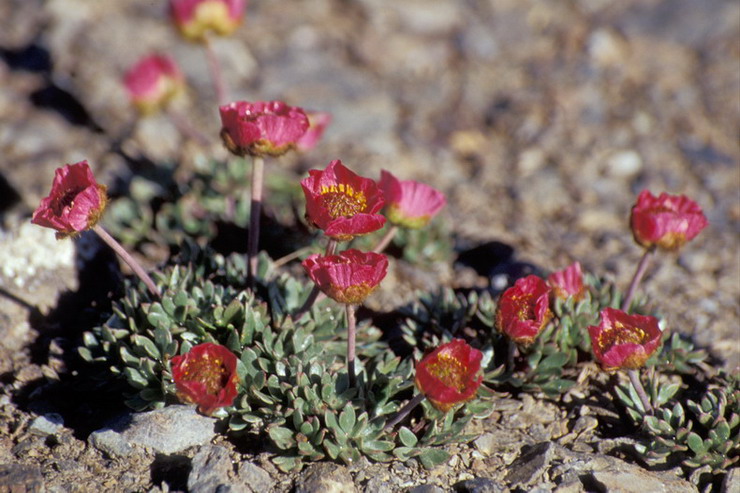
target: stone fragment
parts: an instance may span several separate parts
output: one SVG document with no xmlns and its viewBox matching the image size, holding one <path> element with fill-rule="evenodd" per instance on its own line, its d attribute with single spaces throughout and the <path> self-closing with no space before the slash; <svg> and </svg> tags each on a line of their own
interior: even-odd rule
<svg viewBox="0 0 740 493">
<path fill-rule="evenodd" d="M 343 466 L 331 463 L 317 463 L 307 468 L 297 481 L 295 493 L 347 493 L 358 492 L 347 469 Z"/>
<path fill-rule="evenodd" d="M 234 493 L 250 493 L 254 491 L 266 491 L 268 490 L 247 487 L 248 483 L 244 477 L 235 478 L 235 470 L 227 449 L 221 446 L 208 445 L 203 447 L 193 458 L 191 471 L 188 477 L 188 491 L 195 493 L 208 493 L 216 491 Z"/>
<path fill-rule="evenodd" d="M 239 471 L 238 475 L 241 481 L 249 486 L 255 493 L 263 493 L 271 490 L 275 482 L 268 472 L 256 465 L 246 460 L 239 465 Z"/>
<path fill-rule="evenodd" d="M 722 483 L 721 492 L 724 493 L 740 493 L 740 468 L 734 468 L 727 473 Z"/>
<path fill-rule="evenodd" d="M 193 406 L 174 405 L 144 413 L 130 414 L 122 417 L 107 427 L 92 433 L 89 438 L 91 444 L 111 456 L 126 456 L 132 453 L 134 447 L 149 449 L 154 452 L 168 455 L 183 451 L 188 448 L 206 443 L 214 436 L 214 419 L 197 414 Z"/>
<path fill-rule="evenodd" d="M 0 493 L 27 493 L 43 491 L 44 487 L 43 478 L 41 470 L 38 466 L 33 466 L 17 464 L 0 464 Z"/>
<path fill-rule="evenodd" d="M 607 493 L 643 493 L 649 491 L 653 493 L 694 493 L 698 492 L 697 488 L 689 482 L 665 473 L 661 474 L 647 471 L 637 466 L 621 462 L 602 470 L 592 472 L 590 476 L 597 490 Z"/>
<path fill-rule="evenodd" d="M 518 458 L 511 464 L 510 469 L 505 478 L 507 482 L 513 485 L 522 487 L 531 484 L 539 480 L 551 461 L 553 456 L 554 447 L 551 442 L 543 442 L 532 447 Z"/>
<path fill-rule="evenodd" d="M 409 493 L 445 493 L 445 490 L 436 485 L 427 484 L 423 485 L 419 485 L 409 490 Z"/>
<path fill-rule="evenodd" d="M 61 415 L 54 413 L 49 413 L 35 418 L 30 427 L 30 432 L 35 434 L 44 436 L 49 435 L 53 435 L 59 432 L 64 427 L 64 421 Z"/>
<path fill-rule="evenodd" d="M 504 486 L 490 479 L 478 477 L 473 479 L 458 482 L 454 486 L 455 493 L 504 493 L 509 490 Z"/>
</svg>

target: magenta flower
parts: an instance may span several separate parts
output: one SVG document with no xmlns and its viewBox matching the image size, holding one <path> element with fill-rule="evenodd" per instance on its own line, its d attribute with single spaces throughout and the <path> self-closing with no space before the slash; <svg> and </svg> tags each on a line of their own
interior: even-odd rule
<svg viewBox="0 0 740 493">
<path fill-rule="evenodd" d="M 461 339 L 454 339 L 450 342 L 442 345 L 427 355 L 416 365 L 415 374 L 415 383 L 420 392 L 424 394 L 434 407 L 442 412 L 448 412 L 454 405 L 473 399 L 484 378 L 480 374 L 482 356 L 481 352 L 473 348 Z"/>
<path fill-rule="evenodd" d="M 631 226 L 634 237 L 638 243 L 646 248 L 650 248 L 654 246 L 667 250 L 676 250 L 699 234 L 708 224 L 700 206 L 695 202 L 683 195 L 676 196 L 663 193 L 658 197 L 653 196 L 650 191 L 644 189 L 639 196 L 631 212 Z"/>
<path fill-rule="evenodd" d="M 221 106 L 220 111 L 222 126 L 221 136 L 227 148 L 236 155 L 243 156 L 248 154 L 258 156 L 279 156 L 294 148 L 299 140 L 309 128 L 309 121 L 307 116 L 301 108 L 290 106 L 280 101 L 258 102 L 251 103 L 240 101 Z"/>
<path fill-rule="evenodd" d="M 230 35 L 240 26 L 247 4 L 247 0 L 170 0 L 170 12 L 173 22 L 184 37 L 193 41 L 202 41 L 210 31 L 220 35 Z"/>
<path fill-rule="evenodd" d="M 309 121 L 309 128 L 301 138 L 299 138 L 296 144 L 298 150 L 304 152 L 308 151 L 314 148 L 323 135 L 326 128 L 332 121 L 332 117 L 330 113 L 324 112 L 309 112 L 307 114 Z"/>
<path fill-rule="evenodd" d="M 563 270 L 554 272 L 548 277 L 547 282 L 552 289 L 555 296 L 562 299 L 574 298 L 577 301 L 583 298 L 585 291 L 581 267 L 579 262 L 575 262 Z"/>
<path fill-rule="evenodd" d="M 386 203 L 386 216 L 391 223 L 404 227 L 415 229 L 423 227 L 447 204 L 444 194 L 436 189 L 416 181 L 410 180 L 401 181 L 389 172 L 382 169 L 379 184 L 383 191 Z"/>
<path fill-rule="evenodd" d="M 506 290 L 499 299 L 496 317 L 497 328 L 517 344 L 531 344 L 547 324 L 552 315 L 549 309 L 549 299 L 550 289 L 544 280 L 533 274 L 516 281 L 513 287 Z"/>
<path fill-rule="evenodd" d="M 210 415 L 218 408 L 231 405 L 236 397 L 238 377 L 236 370 L 237 362 L 236 356 L 224 346 L 211 343 L 205 343 L 194 346 L 187 354 L 172 357 L 171 362 L 172 375 L 177 391 L 177 397 L 184 402 L 197 404 L 199 411 L 206 415 Z"/>
<path fill-rule="evenodd" d="M 383 194 L 374 181 L 357 175 L 344 166 L 339 160 L 334 160 L 323 170 L 309 170 L 309 177 L 301 181 L 306 200 L 306 217 L 311 224 L 324 231 L 326 235 L 338 241 L 347 241 L 358 235 L 362 235 L 382 228 L 386 219 L 379 212 L 384 203 Z"/>
<path fill-rule="evenodd" d="M 650 356 L 657 350 L 661 343 L 662 334 L 656 318 L 648 316 L 636 315 L 631 315 L 613 308 L 606 308 L 601 311 L 601 321 L 599 326 L 588 326 L 594 355 L 605 370 L 613 370 L 621 368 L 634 369 L 642 367 Z"/>
<path fill-rule="evenodd" d="M 93 227 L 101 217 L 107 202 L 106 187 L 97 183 L 86 160 L 73 164 L 68 164 L 56 170 L 55 176 L 49 196 L 43 199 L 33 215 L 31 222 L 38 225 L 55 229 L 57 239 L 73 236 Z"/>
<path fill-rule="evenodd" d="M 124 83 L 132 103 L 144 114 L 152 113 L 164 107 L 176 96 L 184 90 L 184 78 L 174 59 L 165 55 L 151 55 L 141 59 L 125 74 Z"/>
<path fill-rule="evenodd" d="M 312 255 L 305 259 L 302 264 L 307 274 L 320 290 L 329 297 L 340 303 L 355 305 L 362 303 L 377 287 L 387 273 L 388 261 L 385 255 L 372 252 L 365 253 L 354 249 L 348 249 L 337 255 L 323 256 L 319 254 Z"/>
</svg>

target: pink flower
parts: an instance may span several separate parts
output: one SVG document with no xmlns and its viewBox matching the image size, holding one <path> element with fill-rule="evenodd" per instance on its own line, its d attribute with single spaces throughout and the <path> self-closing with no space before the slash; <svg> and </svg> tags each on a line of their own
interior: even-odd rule
<svg viewBox="0 0 740 493">
<path fill-rule="evenodd" d="M 383 194 L 374 181 L 357 175 L 342 165 L 341 161 L 335 159 L 323 170 L 309 170 L 309 177 L 301 181 L 306 200 L 306 214 L 308 221 L 316 227 L 323 230 L 327 236 L 339 241 L 347 241 L 358 235 L 362 235 L 382 228 L 386 218 L 378 214 L 384 203 Z"/>
<path fill-rule="evenodd" d="M 133 104 L 143 113 L 152 113 L 157 110 L 164 107 L 167 103 L 184 90 L 184 78 L 173 58 L 165 55 L 150 55 L 140 60 L 125 74 L 124 83 Z"/>
<path fill-rule="evenodd" d="M 563 270 L 552 273 L 547 280 L 548 285 L 552 288 L 555 295 L 560 298 L 565 299 L 572 297 L 577 301 L 583 298 L 585 291 L 581 267 L 579 262 L 575 262 Z"/>
<path fill-rule="evenodd" d="M 319 254 L 312 255 L 305 259 L 302 264 L 308 275 L 318 288 L 329 297 L 340 303 L 349 304 L 361 304 L 365 298 L 375 290 L 387 273 L 388 261 L 385 255 L 372 252 L 364 253 L 354 249 L 348 249 L 337 255 L 323 256 Z"/>
<path fill-rule="evenodd" d="M 648 359 L 660 346 L 662 334 L 656 318 L 648 316 L 632 315 L 613 308 L 606 308 L 601 311 L 601 321 L 599 326 L 589 326 L 588 329 L 591 339 L 593 354 L 605 370 L 613 370 L 621 368 L 636 369 L 642 367 Z"/>
<path fill-rule="evenodd" d="M 646 248 L 651 248 L 655 246 L 668 250 L 676 250 L 699 234 L 708 224 L 700 206 L 692 200 L 682 195 L 676 196 L 663 193 L 657 198 L 652 195 L 650 191 L 644 190 L 638 197 L 636 204 L 632 207 L 631 220 L 631 226 L 634 237 L 638 243 Z"/>
<path fill-rule="evenodd" d="M 425 226 L 446 204 L 445 196 L 438 190 L 429 186 L 416 181 L 401 181 L 389 172 L 382 170 L 379 185 L 383 191 L 386 202 L 386 216 L 391 223 L 408 228 L 416 229 Z"/>
<path fill-rule="evenodd" d="M 174 23 L 184 37 L 193 41 L 202 41 L 211 30 L 220 35 L 230 35 L 238 28 L 242 21 L 243 15 L 247 4 L 246 0 L 170 0 L 170 13 Z"/>
<path fill-rule="evenodd" d="M 221 136 L 226 146 L 232 153 L 242 156 L 249 154 L 257 156 L 280 156 L 296 146 L 297 142 L 309 128 L 309 121 L 307 116 L 301 108 L 290 106 L 280 101 L 258 102 L 251 103 L 240 101 L 221 106 L 220 111 L 222 126 Z"/>
<path fill-rule="evenodd" d="M 332 117 L 330 113 L 322 112 L 306 112 L 309 120 L 309 128 L 305 133 L 296 143 L 298 150 L 304 152 L 308 151 L 314 148 L 323 135 L 324 131 L 331 121 Z"/>
<path fill-rule="evenodd" d="M 499 300 L 496 316 L 496 324 L 499 330 L 505 334 L 512 340 L 518 344 L 531 344 L 550 320 L 552 315 L 549 309 L 549 299 L 550 289 L 544 280 L 533 274 L 516 281 L 514 285 L 503 293 Z"/>
<path fill-rule="evenodd" d="M 49 196 L 43 199 L 33 215 L 31 223 L 55 229 L 57 239 L 73 236 L 93 227 L 99 220 L 105 208 L 107 202 L 106 187 L 97 183 L 87 161 L 83 161 L 73 164 L 68 164 L 56 170 L 55 176 Z"/>
<path fill-rule="evenodd" d="M 236 372 L 237 360 L 236 356 L 224 346 L 211 343 L 205 343 L 194 346 L 187 354 L 172 357 L 171 362 L 172 375 L 177 391 L 177 397 L 184 402 L 197 404 L 199 411 L 209 416 L 218 408 L 231 405 L 236 397 L 238 377 Z"/>
<path fill-rule="evenodd" d="M 415 373 L 415 383 L 420 392 L 426 396 L 435 408 L 443 412 L 447 412 L 456 404 L 468 401 L 473 398 L 482 382 L 483 377 L 479 374 L 481 369 L 482 353 L 474 349 L 461 339 L 453 339 L 451 342 L 441 345 L 422 359 L 416 366 Z"/>
</svg>

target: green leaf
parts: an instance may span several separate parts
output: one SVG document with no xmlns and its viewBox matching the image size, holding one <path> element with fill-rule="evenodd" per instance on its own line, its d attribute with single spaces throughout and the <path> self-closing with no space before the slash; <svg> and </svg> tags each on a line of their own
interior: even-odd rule
<svg viewBox="0 0 740 493">
<path fill-rule="evenodd" d="M 568 359 L 568 354 L 563 352 L 559 352 L 550 355 L 540 362 L 537 368 L 538 372 L 551 370 L 558 369 L 562 368 Z"/>
<path fill-rule="evenodd" d="M 418 440 L 416 436 L 412 431 L 407 428 L 402 426 L 398 430 L 398 436 L 402 444 L 406 447 L 413 447 L 417 444 Z"/>
<path fill-rule="evenodd" d="M 339 420 L 339 424 L 343 431 L 348 434 L 352 433 L 352 430 L 355 424 L 356 420 L 356 416 L 354 408 L 351 405 L 346 407 L 346 409 L 340 413 Z"/>
<path fill-rule="evenodd" d="M 123 373 L 130 385 L 138 389 L 143 389 L 147 387 L 149 383 L 147 379 L 137 370 L 131 367 L 127 367 Z"/>
<path fill-rule="evenodd" d="M 419 454 L 419 458 L 421 462 L 426 469 L 431 469 L 445 462 L 449 459 L 450 455 L 445 450 L 438 448 L 426 448 Z"/>
<path fill-rule="evenodd" d="M 296 442 L 293 431 L 284 427 L 276 426 L 270 428 L 268 433 L 270 437 L 277 447 L 283 450 L 287 450 L 296 446 Z"/>
<path fill-rule="evenodd" d="M 667 385 L 661 386 L 661 387 L 658 393 L 656 406 L 660 406 L 666 403 L 677 393 L 680 388 L 680 383 L 672 383 Z"/>
<path fill-rule="evenodd" d="M 691 431 L 687 439 L 687 444 L 692 451 L 698 456 L 703 455 L 706 451 L 704 443 L 699 435 Z"/>
<path fill-rule="evenodd" d="M 273 458 L 272 457 L 272 461 L 282 472 L 288 472 L 296 470 L 300 470 L 303 466 L 302 460 L 300 457 L 292 456 L 278 456 Z"/>
<path fill-rule="evenodd" d="M 135 346 L 143 350 L 143 352 L 152 358 L 157 359 L 161 359 L 161 355 L 159 350 L 153 341 L 146 337 L 141 335 L 136 334 L 132 336 L 132 341 Z"/>
</svg>

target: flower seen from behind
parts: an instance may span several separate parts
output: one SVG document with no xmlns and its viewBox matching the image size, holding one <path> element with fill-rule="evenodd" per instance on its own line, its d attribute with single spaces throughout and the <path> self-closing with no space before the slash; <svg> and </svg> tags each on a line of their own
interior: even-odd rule
<svg viewBox="0 0 740 493">
<path fill-rule="evenodd" d="M 309 277 L 324 294 L 340 303 L 349 304 L 359 304 L 375 290 L 387 273 L 388 261 L 385 255 L 372 252 L 365 253 L 355 249 L 348 249 L 337 255 L 323 256 L 319 254 L 312 255 L 305 259 L 302 264 Z"/>
<path fill-rule="evenodd" d="M 552 315 L 549 309 L 549 299 L 550 289 L 544 280 L 535 275 L 530 275 L 516 281 L 514 285 L 503 293 L 500 298 L 496 315 L 496 323 L 498 330 L 518 344 L 531 344 L 549 321 Z"/>
<path fill-rule="evenodd" d="M 152 113 L 166 106 L 174 97 L 183 92 L 185 86 L 183 76 L 173 57 L 162 55 L 150 55 L 139 60 L 124 76 L 124 85 L 133 104 L 143 113 L 147 114 Z"/>
<path fill-rule="evenodd" d="M 294 148 L 301 137 L 305 134 L 309 127 L 309 121 L 307 116 L 301 108 L 290 106 L 280 101 L 254 102 L 238 101 L 219 107 L 222 124 L 221 136 L 227 148 L 233 153 L 240 156 L 248 155 L 261 156 L 279 156 Z"/>
<path fill-rule="evenodd" d="M 330 113 L 324 112 L 309 112 L 306 113 L 309 121 L 309 127 L 302 137 L 297 140 L 296 146 L 299 151 L 305 152 L 314 148 L 323 135 L 326 128 L 332 121 L 332 117 Z"/>
<path fill-rule="evenodd" d="M 73 236 L 93 227 L 101 217 L 107 202 L 106 187 L 97 183 L 87 161 L 86 160 L 73 164 L 68 164 L 55 170 L 55 176 L 49 196 L 43 199 L 33 215 L 31 222 L 38 225 L 55 229 L 57 239 Z"/>
<path fill-rule="evenodd" d="M 334 160 L 323 170 L 309 170 L 309 177 L 301 181 L 306 200 L 306 218 L 314 226 L 323 230 L 326 235 L 338 241 L 347 241 L 358 235 L 362 235 L 382 228 L 386 220 L 379 212 L 384 204 L 383 194 L 374 181 L 357 175 L 344 166 L 339 160 Z"/>
<path fill-rule="evenodd" d="M 416 366 L 415 383 L 420 392 L 426 396 L 435 408 L 442 412 L 447 412 L 456 404 L 468 401 L 474 397 L 482 381 L 481 369 L 482 353 L 470 346 L 461 339 L 453 339 L 451 342 L 441 345 L 422 359 Z"/>
<path fill-rule="evenodd" d="M 585 291 L 581 266 L 579 262 L 575 262 L 563 270 L 555 272 L 548 276 L 547 283 L 552 289 L 555 296 L 562 299 L 574 298 L 577 301 L 583 298 Z"/>
<path fill-rule="evenodd" d="M 443 208 L 446 203 L 445 196 L 439 190 L 419 182 L 411 180 L 400 181 L 388 171 L 382 170 L 379 185 L 383 191 L 386 203 L 386 216 L 391 223 L 402 227 L 416 229 L 423 227 Z"/>
<path fill-rule="evenodd" d="M 236 397 L 238 377 L 236 372 L 237 360 L 236 356 L 224 346 L 211 343 L 204 343 L 195 346 L 186 354 L 173 357 L 171 361 L 172 376 L 175 384 L 178 398 L 183 402 L 197 404 L 199 411 L 206 415 L 210 415 L 218 408 L 231 405 Z"/>
<path fill-rule="evenodd" d="M 650 356 L 657 350 L 661 343 L 662 332 L 655 317 L 638 315 L 631 315 L 613 308 L 606 308 L 601 311 L 601 320 L 599 326 L 589 326 L 588 329 L 594 355 L 605 370 L 613 370 L 621 368 L 634 369 L 642 367 Z"/>
<path fill-rule="evenodd" d="M 641 245 L 647 248 L 657 247 L 667 250 L 676 250 L 699 234 L 708 224 L 707 220 L 701 208 L 697 203 L 683 195 L 670 195 L 662 192 L 657 198 L 649 190 L 643 190 L 632 209 L 630 221 L 634 238 Z"/>
<path fill-rule="evenodd" d="M 192 41 L 201 41 L 211 32 L 224 36 L 232 34 L 241 24 L 247 4 L 247 0 L 169 0 L 170 12 L 173 22 L 184 37 Z"/>
</svg>

